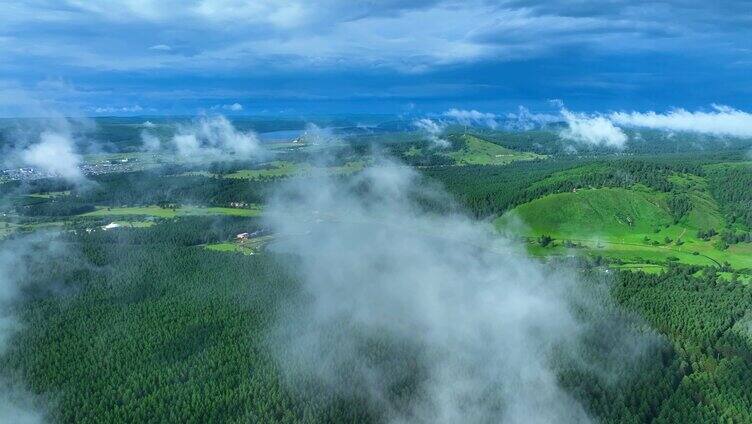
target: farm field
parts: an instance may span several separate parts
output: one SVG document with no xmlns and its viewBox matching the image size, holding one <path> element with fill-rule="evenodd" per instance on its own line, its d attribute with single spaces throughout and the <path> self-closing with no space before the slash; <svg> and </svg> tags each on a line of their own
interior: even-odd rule
<svg viewBox="0 0 752 424">
<path fill-rule="evenodd" d="M 173 209 L 156 206 L 146 206 L 142 207 L 116 207 L 112 208 L 104 207 L 97 207 L 97 210 L 79 215 L 85 217 L 149 216 L 161 218 L 172 218 L 182 216 L 221 215 L 248 217 L 259 216 L 261 212 L 261 207 L 257 206 L 245 208 L 208 207 L 188 206 L 183 206 Z"/>
<path fill-rule="evenodd" d="M 264 236 L 260 237 L 256 237 L 242 240 L 237 240 L 215 243 L 206 244 L 204 247 L 209 250 L 224 252 L 239 252 L 248 255 L 252 255 L 260 252 L 260 249 L 271 240 L 271 236 Z"/>
<path fill-rule="evenodd" d="M 465 146 L 459 150 L 448 153 L 447 155 L 454 159 L 457 165 L 502 165 L 510 163 L 514 161 L 539 159 L 544 157 L 535 153 L 518 151 L 506 148 L 473 135 L 465 134 L 459 137 L 465 142 Z"/>
<path fill-rule="evenodd" d="M 354 162 L 350 162 L 340 166 L 318 167 L 306 163 L 302 164 L 295 164 L 283 161 L 281 162 L 274 162 L 271 167 L 267 169 L 251 170 L 240 170 L 223 176 L 227 178 L 248 179 L 255 179 L 265 177 L 276 177 L 296 175 L 306 175 L 316 171 L 323 171 L 333 174 L 346 174 L 355 172 L 363 168 L 364 163 L 360 161 Z"/>
</svg>

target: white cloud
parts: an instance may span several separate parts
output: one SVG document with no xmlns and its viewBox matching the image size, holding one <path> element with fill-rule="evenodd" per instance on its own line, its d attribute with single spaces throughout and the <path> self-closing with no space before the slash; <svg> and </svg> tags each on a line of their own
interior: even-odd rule
<svg viewBox="0 0 752 424">
<path fill-rule="evenodd" d="M 93 109 L 94 112 L 99 114 L 106 113 L 132 113 L 144 111 L 142 107 L 136 104 L 132 106 L 114 107 L 110 106 L 102 107 L 97 107 Z"/>
<path fill-rule="evenodd" d="M 300 137 L 305 143 L 316 145 L 323 145 L 332 144 L 340 141 L 340 138 L 333 132 L 331 128 L 322 128 L 317 125 L 312 123 L 308 123 L 305 128 Z"/>
<path fill-rule="evenodd" d="M 610 3 L 606 11 L 594 0 L 578 2 L 577 7 L 550 2 L 503 2 L 502 6 L 482 0 L 468 0 L 460 4 L 452 0 L 371 2 L 338 0 L 286 1 L 264 0 L 203 0 L 198 2 L 133 0 L 68 1 L 65 7 L 57 7 L 55 2 L 18 0 L 11 11 L 0 16 L 0 41 L 7 38 L 0 52 L 0 61 L 9 62 L 11 57 L 32 56 L 51 58 L 75 66 L 112 69 L 148 69 L 166 67 L 178 69 L 236 66 L 255 60 L 285 61 L 283 66 L 341 66 L 371 64 L 409 71 L 425 70 L 437 66 L 488 59 L 506 60 L 544 55 L 566 45 L 585 45 L 605 50 L 650 49 L 664 48 L 708 37 L 708 29 L 724 34 L 731 26 L 727 23 L 742 17 L 731 6 L 721 13 L 710 5 L 651 7 L 621 1 Z M 191 48 L 191 54 L 154 55 L 154 51 L 170 52 L 177 33 Z M 59 31 L 36 31 L 35 25 L 54 25 Z M 98 37 L 89 37 L 89 28 L 97 28 Z M 133 43 L 120 43 L 125 34 Z M 133 44 L 149 47 L 134 50 Z M 674 25 L 667 25 L 667 17 L 672 18 Z"/>
<path fill-rule="evenodd" d="M 563 116 L 543 113 L 533 113 L 523 106 L 519 106 L 517 113 L 509 113 L 506 115 L 507 121 L 505 124 L 507 128 L 514 130 L 530 130 L 543 125 L 562 121 L 562 117 Z"/>
<path fill-rule="evenodd" d="M 181 158 L 191 161 L 234 159 L 252 159 L 263 153 L 258 137 L 252 131 L 244 132 L 238 131 L 226 117 L 219 115 L 215 116 L 203 116 L 188 125 L 179 125 L 176 134 L 165 144 L 153 134 L 144 130 L 141 135 L 144 150 L 151 151 L 158 151 L 171 146 Z"/>
<path fill-rule="evenodd" d="M 582 343 L 601 343 L 581 336 L 591 325 L 598 326 L 604 315 L 592 313 L 600 300 L 560 266 L 555 270 L 526 256 L 523 249 L 497 234 L 489 225 L 458 214 L 427 213 L 418 198 L 451 205 L 450 197 L 422 179 L 414 169 L 377 158 L 376 163 L 350 179 L 325 176 L 287 180 L 279 186 L 265 208 L 264 219 L 277 235 L 273 248 L 296 257 L 304 296 L 280 307 L 284 317 L 273 329 L 271 340 L 280 369 L 293 385 L 299 380 L 317 382 L 330 391 L 367 400 L 391 423 L 477 423 L 481 422 L 590 423 L 587 412 L 561 385 L 557 371 L 567 351 L 582 361 Z M 614 339 L 615 345 L 604 343 L 609 352 L 599 357 L 598 365 L 590 364 L 594 376 L 611 375 L 610 370 L 628 370 L 642 358 L 643 349 L 653 341 L 644 333 L 628 334 L 617 320 L 609 320 L 607 332 L 596 332 Z M 416 398 L 407 405 L 405 398 L 393 396 L 394 390 L 418 369 Z M 368 347 L 373 339 L 392 361 L 374 361 Z M 581 322 L 584 316 L 598 316 L 597 322 Z"/>
<path fill-rule="evenodd" d="M 450 143 L 445 139 L 439 136 L 443 133 L 446 125 L 428 118 L 423 118 L 414 121 L 413 125 L 426 134 L 435 147 L 444 148 L 448 147 Z"/>
<path fill-rule="evenodd" d="M 169 45 L 163 44 L 159 44 L 149 47 L 149 50 L 162 51 L 171 51 L 172 49 Z"/>
<path fill-rule="evenodd" d="M 45 173 L 56 175 L 73 182 L 79 182 L 85 179 L 79 166 L 82 161 L 81 156 L 75 152 L 74 144 L 70 136 L 64 134 L 52 132 L 41 133 L 39 142 L 31 145 L 24 150 L 21 154 L 21 158 L 24 163 L 37 169 Z"/>
<path fill-rule="evenodd" d="M 13 339 L 26 323 L 20 312 L 24 308 L 19 308 L 24 298 L 23 294 L 27 286 L 29 274 L 39 267 L 47 267 L 52 262 L 61 260 L 63 252 L 69 252 L 72 246 L 63 244 L 49 234 L 41 230 L 4 240 L 0 245 L 0 355 L 4 355 L 13 344 Z M 12 378 L 12 374 L 4 372 L 0 379 L 0 422 L 5 423 L 30 424 L 43 424 L 48 422 L 48 408 L 43 399 L 36 396 L 27 390 L 23 382 Z M 28 331 L 34 331 L 33 327 L 29 327 Z"/>
<path fill-rule="evenodd" d="M 161 150 L 161 140 L 155 135 L 147 131 L 142 131 L 140 135 L 142 142 L 142 149 L 149 152 L 156 152 Z"/>
<path fill-rule="evenodd" d="M 210 108 L 212 110 L 216 110 L 223 109 L 221 110 L 231 111 L 235 112 L 243 110 L 243 106 L 240 104 L 236 102 L 236 103 L 229 104 L 215 105 Z"/>
<path fill-rule="evenodd" d="M 564 138 L 575 141 L 593 145 L 604 145 L 609 147 L 624 148 L 628 138 L 624 132 L 613 124 L 608 118 L 600 115 L 590 115 L 583 113 L 574 113 L 562 108 L 561 113 L 567 124 L 568 128 L 561 131 L 560 135 Z"/>
<path fill-rule="evenodd" d="M 443 113 L 443 115 L 453 119 L 463 125 L 479 125 L 488 127 L 494 129 L 498 127 L 497 116 L 492 113 L 485 113 L 474 110 L 462 110 L 453 108 Z"/>
<path fill-rule="evenodd" d="M 644 113 L 640 112 L 615 112 L 608 115 L 609 119 L 618 125 L 674 131 L 683 131 L 719 135 L 725 135 L 739 137 L 752 137 L 752 114 L 726 106 L 718 105 L 713 105 L 713 111 L 698 111 L 692 112 L 680 108 L 667 113 L 657 113 L 652 111 Z"/>
</svg>

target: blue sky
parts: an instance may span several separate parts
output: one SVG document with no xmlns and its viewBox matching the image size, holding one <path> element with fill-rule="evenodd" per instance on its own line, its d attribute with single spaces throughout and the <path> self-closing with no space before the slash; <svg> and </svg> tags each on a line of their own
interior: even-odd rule
<svg viewBox="0 0 752 424">
<path fill-rule="evenodd" d="M 64 114 L 109 115 L 191 114 L 214 109 L 228 114 L 367 113 L 431 113 L 455 107 L 504 113 L 523 105 L 535 111 L 550 108 L 550 99 L 561 99 L 571 109 L 586 111 L 696 109 L 722 104 L 746 110 L 752 109 L 752 7 L 748 1 L 646 1 L 632 0 L 474 1 L 386 0 L 382 1 L 184 0 L 89 0 L 0 0 L 0 116 L 39 115 L 51 110 Z"/>
</svg>

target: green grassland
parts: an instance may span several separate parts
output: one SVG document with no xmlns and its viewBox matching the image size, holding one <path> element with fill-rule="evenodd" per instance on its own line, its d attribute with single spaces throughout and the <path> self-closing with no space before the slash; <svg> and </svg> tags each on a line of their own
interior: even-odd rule
<svg viewBox="0 0 752 424">
<path fill-rule="evenodd" d="M 693 265 L 714 266 L 727 262 L 736 269 L 752 269 L 752 244 L 740 243 L 722 250 L 715 246 L 720 235 L 705 241 L 697 237 L 697 230 L 713 228 L 719 232 L 725 228 L 725 222 L 717 204 L 708 191 L 707 181 L 698 175 L 676 175 L 669 178 L 676 191 L 689 197 L 692 209 L 678 220 L 674 220 L 667 204 L 668 193 L 657 192 L 639 184 L 626 188 L 604 188 L 575 190 L 571 192 L 550 194 L 520 205 L 495 220 L 497 228 L 513 229 L 528 238 L 531 253 L 538 255 L 600 255 L 630 267 L 652 272 L 660 271 L 663 265 L 672 261 Z M 564 179 L 585 171 L 578 168 L 554 175 L 548 180 Z M 555 241 L 544 247 L 539 245 L 538 238 L 543 235 L 551 236 Z"/>
<path fill-rule="evenodd" d="M 249 208 L 202 207 L 196 206 L 182 206 L 174 209 L 164 208 L 157 206 L 146 206 L 142 207 L 116 207 L 112 208 L 102 207 L 97 207 L 97 210 L 79 215 L 85 217 L 150 216 L 161 218 L 173 218 L 177 216 L 225 215 L 232 216 L 251 217 L 260 215 L 262 209 L 258 206 L 253 206 Z"/>
<path fill-rule="evenodd" d="M 343 165 L 335 166 L 320 167 L 306 163 L 294 163 L 286 161 L 275 161 L 260 169 L 243 169 L 221 175 L 225 178 L 242 179 L 254 179 L 308 175 L 314 172 L 324 172 L 335 175 L 347 174 L 359 171 L 364 167 L 364 161 L 356 161 L 348 162 Z M 182 176 L 196 176 L 215 177 L 220 175 L 205 171 L 192 171 L 179 174 Z"/>
<path fill-rule="evenodd" d="M 514 161 L 523 160 L 531 160 L 544 157 L 535 153 L 516 151 L 482 139 L 474 135 L 464 134 L 460 138 L 464 141 L 464 145 L 461 149 L 447 154 L 455 160 L 458 165 L 503 165 Z"/>
<path fill-rule="evenodd" d="M 262 236 L 249 239 L 214 243 L 211 243 L 204 246 L 206 249 L 221 252 L 236 252 L 248 255 L 252 255 L 258 253 L 267 242 L 271 240 L 271 236 Z"/>
<path fill-rule="evenodd" d="M 223 176 L 227 178 L 252 179 L 256 179 L 264 177 L 280 177 L 296 175 L 306 175 L 318 171 L 324 171 L 328 173 L 337 175 L 342 174 L 347 174 L 361 170 L 365 164 L 361 161 L 353 161 L 340 166 L 332 166 L 320 168 L 306 163 L 296 164 L 284 161 L 273 162 L 273 166 L 266 169 L 250 170 L 240 170 Z"/>
<path fill-rule="evenodd" d="M 519 206 L 511 213 L 499 220 L 500 225 L 510 216 L 517 216 L 524 222 L 530 235 L 548 234 L 558 238 L 577 237 L 588 233 L 596 237 L 622 237 L 637 233 L 650 233 L 657 226 L 663 226 L 670 223 L 671 219 L 660 197 L 636 190 L 616 188 L 605 188 L 601 189 L 584 190 L 568 193 L 560 193 L 549 195 Z"/>
<path fill-rule="evenodd" d="M 693 206 L 687 215 L 680 220 L 680 223 L 689 228 L 696 229 L 721 228 L 725 227 L 725 222 L 717 204 L 709 192 L 707 180 L 696 175 L 686 174 L 669 176 L 669 181 L 679 190 L 687 194 L 691 201 Z"/>
</svg>

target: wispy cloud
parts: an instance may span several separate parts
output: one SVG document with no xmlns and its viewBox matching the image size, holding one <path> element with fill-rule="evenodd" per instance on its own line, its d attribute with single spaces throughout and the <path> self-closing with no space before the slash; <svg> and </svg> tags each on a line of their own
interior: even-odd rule
<svg viewBox="0 0 752 424">
<path fill-rule="evenodd" d="M 170 51 L 172 50 L 171 46 L 164 44 L 158 44 L 149 47 L 149 50 L 160 51 Z"/>
<path fill-rule="evenodd" d="M 189 124 L 178 125 L 176 133 L 167 140 L 160 140 L 158 136 L 148 130 L 142 131 L 141 136 L 144 150 L 151 151 L 162 151 L 169 148 L 184 160 L 192 161 L 223 160 L 231 159 L 238 160 L 257 159 L 262 153 L 261 144 L 256 134 L 251 131 L 238 131 L 227 118 L 221 115 L 201 116 Z"/>
<path fill-rule="evenodd" d="M 219 109 L 227 111 L 236 112 L 242 111 L 244 109 L 242 105 L 240 103 L 234 102 L 236 103 L 217 105 L 215 105 L 210 108 L 213 110 L 219 110 Z"/>
<path fill-rule="evenodd" d="M 455 120 L 461 125 L 484 126 L 494 129 L 498 127 L 497 117 L 495 114 L 486 112 L 486 113 L 475 110 L 464 110 L 453 108 L 443 113 L 444 116 Z"/>
<path fill-rule="evenodd" d="M 69 1 L 64 8 L 28 0 L 16 2 L 12 11 L 0 17 L 0 26 L 9 29 L 0 33 L 11 40 L 3 56 L 25 53 L 39 57 L 64 58 L 82 67 L 123 66 L 133 69 L 178 66 L 216 67 L 273 57 L 290 65 L 341 66 L 345 64 L 369 63 L 404 70 L 415 70 L 484 59 L 510 59 L 537 56 L 567 45 L 584 45 L 603 50 L 648 50 L 671 44 L 694 39 L 708 42 L 712 33 L 726 34 L 728 21 L 743 21 L 742 1 L 733 1 L 722 11 L 700 2 L 661 8 L 619 1 L 604 10 L 596 0 L 581 1 L 575 8 L 557 2 L 517 1 L 504 2 L 503 7 L 480 0 L 469 0 L 460 7 L 452 0 L 398 2 L 355 2 L 340 0 L 298 1 L 279 1 L 205 0 L 189 6 L 176 0 L 135 2 L 127 0 L 78 2 Z M 195 47 L 191 55 L 166 55 L 162 58 L 154 58 L 153 51 L 170 52 L 177 33 Z M 86 37 L 85 28 L 97 27 L 99 38 Z M 117 43 L 124 35 L 144 48 L 133 50 L 133 43 Z M 58 31 L 37 30 L 50 27 Z"/>
<path fill-rule="evenodd" d="M 425 210 L 418 199 L 450 205 L 450 198 L 411 168 L 378 157 L 374 164 L 347 181 L 333 176 L 286 180 L 271 198 L 263 218 L 278 236 L 275 248 L 299 259 L 303 297 L 291 301 L 270 337 L 279 367 L 295 389 L 299 380 L 321 384 L 322 389 L 368 401 L 390 423 L 532 422 L 590 423 L 588 413 L 561 385 L 556 371 L 562 352 L 574 352 L 581 361 L 583 334 L 605 315 L 592 313 L 599 303 L 572 273 L 547 267 L 525 255 L 523 250 L 482 223 L 459 214 L 438 215 Z M 644 335 L 628 335 L 617 320 L 609 320 L 609 331 L 597 331 L 598 337 L 616 331 L 615 344 L 603 343 L 610 352 L 598 358 L 605 365 L 590 366 L 594 376 L 609 375 L 609 370 L 630 368 L 654 341 Z M 410 403 L 393 393 L 407 381 L 415 382 L 417 395 Z M 398 352 L 399 360 L 373 360 L 372 341 L 386 353 Z M 587 323 L 581 316 L 597 316 L 598 321 Z"/>
<path fill-rule="evenodd" d="M 23 292 L 27 287 L 29 274 L 37 267 L 46 266 L 62 257 L 64 252 L 70 252 L 71 246 L 65 246 L 51 234 L 43 232 L 36 232 L 0 241 L 0 354 L 5 354 L 18 332 L 23 329 L 25 324 L 18 307 L 24 300 Z M 9 380 L 10 375 L 5 373 L 0 379 L 0 423 L 41 424 L 48 422 L 47 412 L 42 398 L 38 398 L 26 390 L 24 382 Z M 40 287 L 44 290 L 53 290 L 49 287 Z"/>
<path fill-rule="evenodd" d="M 619 148 L 624 148 L 628 138 L 626 134 L 606 117 L 598 115 L 590 115 L 583 113 L 577 113 L 562 109 L 561 113 L 568 127 L 559 133 L 563 138 L 592 145 L 598 145 Z"/>
<path fill-rule="evenodd" d="M 506 127 L 512 130 L 530 130 L 539 127 L 539 126 L 562 121 L 563 120 L 561 114 L 539 113 L 534 113 L 524 106 L 519 106 L 517 113 L 510 113 L 506 114 Z M 560 109 L 563 105 L 560 100 L 556 105 Z"/>
<path fill-rule="evenodd" d="M 93 112 L 98 114 L 115 113 L 135 113 L 144 111 L 144 108 L 143 108 L 137 104 L 136 105 L 128 106 L 117 107 L 109 106 L 97 107 L 93 108 Z"/>
<path fill-rule="evenodd" d="M 444 132 L 446 126 L 444 123 L 427 118 L 422 118 L 414 121 L 413 125 L 425 134 L 435 147 L 444 148 L 448 147 L 450 143 L 440 135 Z"/>
<path fill-rule="evenodd" d="M 676 109 L 666 113 L 646 112 L 614 112 L 607 116 L 615 124 L 623 126 L 647 128 L 676 131 L 682 131 L 718 135 L 723 135 L 739 137 L 752 137 L 752 114 L 726 106 L 718 105 L 713 105 L 713 111 L 696 111 L 692 112 L 685 109 Z"/>
<path fill-rule="evenodd" d="M 72 182 L 82 182 L 85 178 L 79 166 L 82 161 L 82 157 L 76 152 L 74 143 L 69 134 L 45 131 L 40 134 L 39 141 L 29 146 L 21 152 L 21 159 L 23 163 L 36 169 L 46 174 L 58 176 Z"/>
</svg>

